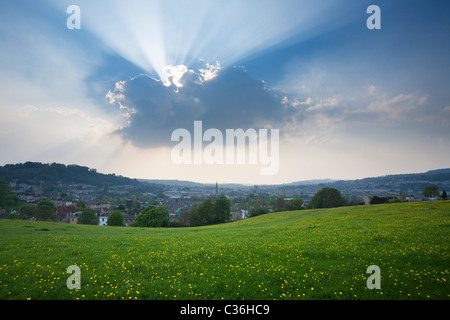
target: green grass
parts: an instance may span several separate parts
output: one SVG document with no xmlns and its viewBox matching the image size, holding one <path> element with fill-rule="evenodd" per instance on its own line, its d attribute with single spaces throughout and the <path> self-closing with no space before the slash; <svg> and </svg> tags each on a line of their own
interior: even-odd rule
<svg viewBox="0 0 450 320">
<path fill-rule="evenodd" d="M 449 269 L 450 201 L 440 202 L 409 203 L 297 211 L 270 214 L 227 224 L 195 228 L 155 229 L 86 226 L 26 221 L 0 220 L 0 299 L 178 299 L 249 299 L 449 299 L 450 293 L 448 282 Z M 378 265 L 381 270 L 381 289 L 369 290 L 366 285 L 368 265 Z M 70 275 L 65 272 L 71 264 L 81 268 L 81 289 L 67 289 L 66 282 Z"/>
</svg>

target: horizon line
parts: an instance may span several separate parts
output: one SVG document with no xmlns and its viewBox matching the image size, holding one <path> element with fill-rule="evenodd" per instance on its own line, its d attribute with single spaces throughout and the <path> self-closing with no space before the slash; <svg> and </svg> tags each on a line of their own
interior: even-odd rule
<svg viewBox="0 0 450 320">
<path fill-rule="evenodd" d="M 352 179 L 344 179 L 322 178 L 307 179 L 303 180 L 299 180 L 288 182 L 284 182 L 268 184 L 243 183 L 235 182 L 225 182 L 220 184 L 224 185 L 235 184 L 245 186 L 271 186 L 282 185 L 297 184 L 297 183 L 314 181 L 329 180 L 328 182 L 320 182 L 316 184 L 325 183 L 330 183 L 340 181 L 354 181 L 373 178 L 377 178 L 398 175 L 407 175 L 422 174 L 427 173 L 433 171 L 446 170 L 450 170 L 450 167 L 447 168 L 442 168 L 430 169 L 426 171 L 403 173 L 394 173 L 376 176 L 368 176 L 360 178 Z M 203 182 L 191 180 L 185 180 L 157 178 L 136 178 L 124 176 L 114 173 L 103 173 L 98 171 L 98 169 L 83 165 L 75 164 L 67 164 L 54 162 L 50 162 L 28 161 L 16 163 L 15 164 L 11 163 L 0 165 L 2 167 L 9 165 L 16 165 L 28 163 L 33 163 L 45 165 L 49 165 L 54 164 L 67 166 L 76 166 L 85 167 L 91 170 L 95 170 L 95 172 L 100 174 L 107 175 L 115 175 L 119 177 L 127 178 L 133 180 L 157 180 L 169 182 L 170 181 L 185 182 L 201 184 L 209 184 L 213 185 L 219 180 L 215 179 L 215 182 Z"/>
</svg>

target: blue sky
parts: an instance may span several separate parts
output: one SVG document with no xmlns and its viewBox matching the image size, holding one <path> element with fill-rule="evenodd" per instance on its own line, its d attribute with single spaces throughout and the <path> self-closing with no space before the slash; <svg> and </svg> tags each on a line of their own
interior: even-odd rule
<svg viewBox="0 0 450 320">
<path fill-rule="evenodd" d="M 211 0 L 185 1 L 55 1 L 5 0 L 0 2 L 0 151 L 0 164 L 35 161 L 85 165 L 103 172 L 138 178 L 174 179 L 207 182 L 236 182 L 252 184 L 277 183 L 319 178 L 352 179 L 396 173 L 409 173 L 449 167 L 450 151 L 450 26 L 448 1 L 363 1 L 263 0 L 215 1 Z M 192 130 L 194 120 L 202 120 L 204 128 L 228 129 L 271 128 L 280 130 L 279 172 L 271 176 L 260 176 L 259 165 L 175 165 L 171 160 L 171 132 L 179 127 Z M 381 30 L 368 30 L 366 8 L 373 3 L 381 8 Z M 81 30 L 69 30 L 66 26 L 68 6 L 74 4 L 81 8 Z"/>
</svg>

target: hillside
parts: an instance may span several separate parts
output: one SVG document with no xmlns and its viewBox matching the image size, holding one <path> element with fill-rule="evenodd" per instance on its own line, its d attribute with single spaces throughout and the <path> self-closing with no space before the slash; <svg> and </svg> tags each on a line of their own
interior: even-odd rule
<svg viewBox="0 0 450 320">
<path fill-rule="evenodd" d="M 63 183 L 82 184 L 100 186 L 122 186 L 126 185 L 141 186 L 150 184 L 161 188 L 170 187 L 184 187 L 209 189 L 214 187 L 215 182 L 208 183 L 201 183 L 190 181 L 151 179 L 133 179 L 113 174 L 103 174 L 94 169 L 77 165 L 67 165 L 54 163 L 50 164 L 45 164 L 37 162 L 28 162 L 17 164 L 8 164 L 0 167 L 0 179 L 10 182 L 25 183 L 29 184 L 43 182 L 54 184 Z M 450 168 L 427 171 L 423 173 L 403 174 L 396 174 L 377 177 L 370 177 L 354 180 L 333 180 L 329 179 L 297 181 L 292 183 L 268 185 L 260 185 L 259 190 L 283 189 L 287 190 L 302 187 L 328 186 L 337 188 L 343 191 L 361 188 L 374 191 L 380 189 L 391 189 L 396 192 L 406 191 L 415 192 L 422 191 L 424 186 L 431 184 L 436 184 L 442 189 L 450 189 Z M 227 189 L 250 189 L 254 187 L 251 182 L 247 185 L 219 182 L 220 186 Z"/>
<path fill-rule="evenodd" d="M 303 194 L 308 196 L 312 196 L 319 190 L 324 187 L 329 187 L 337 189 L 348 198 L 354 198 L 361 201 L 364 196 L 375 196 L 373 195 L 384 196 L 398 195 L 407 196 L 413 196 L 417 198 L 421 198 L 423 189 L 428 185 L 437 185 L 439 190 L 450 190 L 450 169 L 440 169 L 438 170 L 433 170 L 422 173 L 402 174 L 397 174 L 375 177 L 370 177 L 354 180 L 342 180 L 323 182 L 316 184 L 304 184 L 300 181 L 282 185 L 272 186 L 267 185 L 259 186 L 259 189 L 265 191 L 277 189 L 282 190 L 288 195 Z"/>
<path fill-rule="evenodd" d="M 335 181 L 330 184 L 338 185 L 344 183 L 352 183 L 356 185 L 364 185 L 373 183 L 384 184 L 406 184 L 427 183 L 432 182 L 436 184 L 446 184 L 450 183 L 450 169 L 440 169 L 438 170 L 433 170 L 422 173 L 404 174 L 396 174 L 377 177 L 371 177 L 355 180 L 339 181 Z"/>
<path fill-rule="evenodd" d="M 46 164 L 35 162 L 25 162 L 27 163 L 15 164 L 10 164 L 0 167 L 0 180 L 12 181 L 15 180 L 19 183 L 29 183 L 44 182 L 57 184 L 60 183 L 66 184 L 68 183 L 107 186 L 136 185 L 140 183 L 137 180 L 115 175 L 116 174 L 104 174 L 98 173 L 95 169 L 91 169 L 87 167 L 75 165 L 67 165 L 54 163 L 50 164 Z"/>
<path fill-rule="evenodd" d="M 157 229 L 86 226 L 24 221 L 0 220 L 0 289 L 0 299 L 46 299 L 69 300 L 81 299 L 144 300 L 223 300 L 347 299 L 351 300 L 400 299 L 448 300 L 450 296 L 448 284 L 449 274 L 450 201 L 439 201 L 295 211 L 269 214 L 232 223 L 204 227 L 173 229 Z M 79 265 L 81 273 L 81 290 L 66 288 L 67 268 L 71 265 Z M 381 269 L 381 289 L 368 290 L 367 285 L 367 267 L 375 264 Z"/>
<path fill-rule="evenodd" d="M 145 194 L 150 193 L 158 194 L 166 189 L 163 185 L 144 183 L 137 180 L 113 174 L 104 174 L 100 173 L 95 169 L 77 165 L 67 165 L 54 163 L 50 164 L 46 164 L 34 162 L 28 162 L 19 164 L 10 164 L 0 167 L 0 179 L 9 182 L 12 187 L 12 191 L 16 193 L 24 199 L 31 194 L 38 198 L 47 197 L 54 199 L 62 199 L 66 200 L 81 199 L 97 202 L 100 201 L 116 201 L 120 197 L 134 197 Z"/>
</svg>

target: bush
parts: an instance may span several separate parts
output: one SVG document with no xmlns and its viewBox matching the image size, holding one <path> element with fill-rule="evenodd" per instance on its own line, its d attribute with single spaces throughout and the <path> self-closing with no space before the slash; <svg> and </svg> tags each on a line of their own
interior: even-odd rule
<svg viewBox="0 0 450 320">
<path fill-rule="evenodd" d="M 169 214 L 167 208 L 162 206 L 157 207 L 150 205 L 143 210 L 136 218 L 135 222 L 132 225 L 132 227 L 168 227 L 169 223 Z"/>
<path fill-rule="evenodd" d="M 230 206 L 230 200 L 222 195 L 215 202 L 211 199 L 207 199 L 197 206 L 195 206 L 191 209 L 189 219 L 190 225 L 195 226 L 224 223 L 230 219 L 230 215 L 231 211 Z"/>
<path fill-rule="evenodd" d="M 12 208 L 18 205 L 19 201 L 18 197 L 15 193 L 10 191 L 10 184 L 6 181 L 0 180 L 0 207 L 8 208 Z"/>
<path fill-rule="evenodd" d="M 406 200 L 401 198 L 397 198 L 393 199 L 390 199 L 386 202 L 391 203 L 397 203 L 406 202 Z"/>
<path fill-rule="evenodd" d="M 273 207 L 275 212 L 280 211 L 286 211 L 287 207 L 287 202 L 282 198 L 278 198 L 273 205 Z"/>
<path fill-rule="evenodd" d="M 300 210 L 303 209 L 303 199 L 299 198 L 295 198 L 289 201 L 288 201 L 287 205 L 287 209 L 290 211 Z"/>
<path fill-rule="evenodd" d="M 264 208 L 255 208 L 250 211 L 250 217 L 253 217 L 268 213 L 268 210 Z"/>
<path fill-rule="evenodd" d="M 425 187 L 422 193 L 423 193 L 424 197 L 435 197 L 439 195 L 439 191 L 438 186 L 434 185 L 429 185 Z"/>
<path fill-rule="evenodd" d="M 389 199 L 385 197 L 373 196 L 370 201 L 371 206 L 372 205 L 377 204 L 383 204 L 388 202 L 389 200 Z"/>
<path fill-rule="evenodd" d="M 35 212 L 35 216 L 37 220 L 44 221 L 57 221 L 58 219 L 57 215 L 56 214 L 56 209 L 52 201 L 47 198 L 42 198 L 44 199 L 40 200 L 36 208 Z"/>
<path fill-rule="evenodd" d="M 9 219 L 19 219 L 19 214 L 18 216 L 17 212 L 12 212 L 14 213 L 10 213 L 4 218 Z"/>
<path fill-rule="evenodd" d="M 107 222 L 107 226 L 123 226 L 124 224 L 124 217 L 122 212 L 117 210 L 115 211 L 113 211 L 108 217 Z"/>
<path fill-rule="evenodd" d="M 311 200 L 312 201 L 308 204 L 309 208 L 327 208 L 338 207 L 346 205 L 346 200 L 337 189 L 333 188 L 327 188 L 322 189 L 315 194 Z"/>
<path fill-rule="evenodd" d="M 98 225 L 99 223 L 99 219 L 95 211 L 95 210 L 88 208 L 84 208 L 77 221 L 77 224 L 94 225 Z"/>
</svg>

